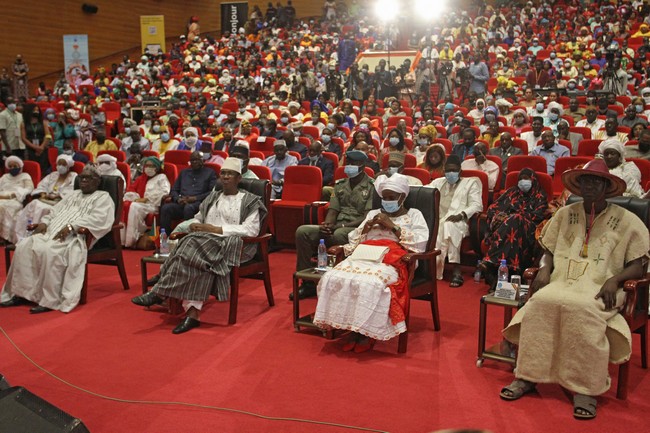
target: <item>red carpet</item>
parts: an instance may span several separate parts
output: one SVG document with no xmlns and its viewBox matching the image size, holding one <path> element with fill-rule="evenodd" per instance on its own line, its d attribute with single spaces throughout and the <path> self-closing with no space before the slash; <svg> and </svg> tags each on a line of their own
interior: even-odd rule
<svg viewBox="0 0 650 433">
<path fill-rule="evenodd" d="M 276 306 L 269 309 L 261 282 L 248 280 L 242 285 L 237 325 L 227 326 L 227 305 L 211 301 L 203 312 L 201 327 L 179 337 L 170 333 L 179 320 L 159 310 L 149 311 L 131 304 L 130 298 L 140 293 L 139 252 L 125 253 L 132 291 L 122 291 L 115 268 L 92 266 L 88 303 L 67 315 L 57 312 L 33 316 L 25 306 L 0 310 L 0 325 L 26 354 L 47 370 L 77 386 L 118 399 L 174 401 L 232 408 L 275 417 L 298 418 L 344 424 L 383 431 L 412 433 L 464 427 L 482 428 L 497 432 L 649 432 L 650 380 L 640 366 L 639 343 L 635 336 L 628 401 L 615 400 L 616 369 L 612 366 L 613 386 L 599 401 L 598 416 L 594 421 L 575 421 L 568 396 L 556 385 L 539 385 L 540 392 L 516 402 L 502 402 L 498 396 L 499 389 L 513 379 L 508 365 L 486 360 L 483 368 L 476 368 L 479 299 L 485 288 L 469 281 L 459 290 L 440 285 L 441 332 L 434 333 L 427 303 L 414 301 L 408 353 L 397 355 L 397 340 L 377 344 L 373 351 L 359 355 L 340 352 L 338 340 L 329 341 L 312 332 L 295 333 L 292 324 L 291 302 L 287 301 L 295 259 L 293 251 L 281 251 L 271 255 Z M 180 406 L 155 406 L 106 400 L 66 386 L 40 370 L 18 353 L 4 336 L 0 335 L 0 371 L 12 385 L 21 385 L 82 420 L 92 433 L 137 432 L 334 432 L 357 431 L 342 427 L 260 419 L 243 414 Z M 500 328 L 501 311 L 490 309 L 488 329 L 495 339 Z"/>
</svg>

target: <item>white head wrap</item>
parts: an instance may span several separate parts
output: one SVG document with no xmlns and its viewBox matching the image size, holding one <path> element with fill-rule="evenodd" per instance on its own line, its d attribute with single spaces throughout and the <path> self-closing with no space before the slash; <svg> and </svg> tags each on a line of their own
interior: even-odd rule
<svg viewBox="0 0 650 433">
<path fill-rule="evenodd" d="M 612 149 L 616 151 L 620 154 L 622 163 L 624 160 L 625 152 L 623 144 L 619 140 L 615 139 L 607 139 L 600 143 L 598 150 L 599 153 L 602 154 L 608 149 Z"/>
<path fill-rule="evenodd" d="M 198 133 L 198 129 L 195 127 L 187 127 L 183 132 L 183 136 L 187 137 L 187 133 L 189 132 L 193 132 L 194 136 L 198 138 L 199 134 Z"/>
<path fill-rule="evenodd" d="M 388 178 L 386 175 L 381 175 L 376 178 L 374 182 L 374 187 L 377 192 L 381 197 L 383 190 L 388 190 L 402 194 L 408 195 L 410 191 L 409 183 L 407 177 L 398 173 L 397 173 Z"/>
<path fill-rule="evenodd" d="M 9 156 L 5 161 L 5 168 L 9 169 L 9 163 L 12 162 L 16 162 L 22 170 L 24 163 L 19 157 L 15 156 L 11 155 L 13 156 Z"/>
<path fill-rule="evenodd" d="M 250 149 L 250 143 L 245 140 L 237 140 L 235 144 L 235 147 L 240 146 L 245 147 L 249 149 Z"/>
<path fill-rule="evenodd" d="M 561 116 L 564 114 L 564 110 L 562 105 L 554 101 L 549 103 L 547 108 L 549 112 L 553 109 L 558 109 L 559 111 L 559 116 Z"/>
<path fill-rule="evenodd" d="M 242 168 L 242 160 L 237 158 L 231 157 L 227 157 L 224 161 L 221 168 L 223 170 L 231 170 L 241 174 Z"/>
<path fill-rule="evenodd" d="M 63 154 L 58 156 L 56 162 L 58 163 L 59 160 L 64 160 L 69 168 L 74 166 L 74 162 L 73 158 L 69 155 L 68 155 Z"/>
<path fill-rule="evenodd" d="M 108 162 L 110 168 L 108 169 L 103 168 L 99 168 L 99 171 L 103 173 L 104 174 L 111 171 L 116 169 L 117 168 L 116 161 L 117 163 L 117 158 L 109 154 L 102 154 L 97 157 L 97 163 L 99 164 L 104 162 Z M 99 165 L 99 167 L 102 167 L 102 165 Z"/>
<path fill-rule="evenodd" d="M 514 105 L 504 98 L 500 98 L 495 102 L 497 106 L 504 106 L 509 108 L 513 106 Z"/>
</svg>

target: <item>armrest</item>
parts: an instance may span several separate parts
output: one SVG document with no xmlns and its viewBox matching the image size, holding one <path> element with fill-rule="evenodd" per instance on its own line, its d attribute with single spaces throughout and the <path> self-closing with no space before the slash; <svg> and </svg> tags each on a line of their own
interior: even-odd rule
<svg viewBox="0 0 650 433">
<path fill-rule="evenodd" d="M 179 240 L 186 236 L 189 233 L 178 232 L 174 232 L 169 235 L 169 239 L 172 240 Z"/>
<path fill-rule="evenodd" d="M 418 260 L 432 259 L 442 253 L 439 249 L 433 249 L 435 250 L 426 251 L 422 253 L 408 253 L 402 256 L 401 260 L 407 264 L 412 263 Z"/>
<path fill-rule="evenodd" d="M 258 243 L 267 242 L 272 238 L 272 234 L 271 233 L 267 233 L 260 236 L 254 237 L 242 237 L 243 242 L 246 244 Z"/>
<path fill-rule="evenodd" d="M 524 280 L 528 282 L 529 285 L 535 278 L 540 268 L 536 267 L 532 267 L 526 269 L 523 274 Z"/>
<path fill-rule="evenodd" d="M 344 249 L 343 245 L 337 245 L 330 247 L 327 251 L 328 254 L 333 255 L 336 257 L 336 263 L 337 263 L 341 262 L 344 258 Z"/>
<path fill-rule="evenodd" d="M 633 318 L 638 298 L 644 300 L 643 304 L 647 306 L 648 302 L 647 299 L 648 289 L 650 285 L 650 279 L 646 278 L 645 279 L 629 280 L 625 281 L 623 288 L 626 294 L 625 302 L 621 312 L 628 322 Z"/>
</svg>

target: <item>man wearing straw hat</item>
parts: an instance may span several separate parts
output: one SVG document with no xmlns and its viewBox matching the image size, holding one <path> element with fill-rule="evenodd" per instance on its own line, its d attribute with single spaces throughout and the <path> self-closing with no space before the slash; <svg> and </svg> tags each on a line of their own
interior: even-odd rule
<svg viewBox="0 0 650 433">
<path fill-rule="evenodd" d="M 607 198 L 621 195 L 627 186 L 623 180 L 609 173 L 605 161 L 596 158 L 580 169 L 569 170 L 562 175 L 563 184 L 571 193 L 582 196 L 583 201 L 561 208 L 545 226 L 539 240 L 544 252 L 538 273 L 530 288 L 533 295 L 504 331 L 504 336 L 519 347 L 515 381 L 501 390 L 500 397 L 505 400 L 515 400 L 535 390 L 537 383 L 557 383 L 575 394 L 573 412 L 574 418 L 589 419 L 596 416 L 596 397 L 610 389 L 608 363 L 623 363 L 629 359 L 631 351 L 631 335 L 629 327 L 619 312 L 624 300 L 624 293 L 620 286 L 627 280 L 642 277 L 650 246 L 647 226 L 635 215 L 619 206 L 606 202 Z"/>
</svg>

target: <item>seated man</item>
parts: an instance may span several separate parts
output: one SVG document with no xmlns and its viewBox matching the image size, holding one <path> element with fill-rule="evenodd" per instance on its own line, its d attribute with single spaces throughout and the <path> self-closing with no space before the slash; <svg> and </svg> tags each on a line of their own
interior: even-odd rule
<svg viewBox="0 0 650 433">
<path fill-rule="evenodd" d="M 286 130 L 283 134 L 281 138 L 286 142 L 288 151 L 292 151 L 296 152 L 300 154 L 301 158 L 307 157 L 308 150 L 306 146 L 299 141 L 292 131 Z"/>
<path fill-rule="evenodd" d="M 605 126 L 605 121 L 597 117 L 599 112 L 595 106 L 588 106 L 585 110 L 585 118 L 576 122 L 575 126 L 580 127 L 586 127 L 590 128 L 591 132 L 591 138 L 595 138 L 599 130 Z"/>
<path fill-rule="evenodd" d="M 489 155 L 497 156 L 501 158 L 502 164 L 503 178 L 505 178 L 505 173 L 507 173 L 507 165 L 509 157 L 516 155 L 520 155 L 523 153 L 522 150 L 514 146 L 512 136 L 510 132 L 505 132 L 501 134 L 500 142 L 500 146 L 493 148 L 489 150 Z"/>
<path fill-rule="evenodd" d="M 274 155 L 267 157 L 262 164 L 270 169 L 272 177 L 272 198 L 277 200 L 281 198 L 284 181 L 284 174 L 287 167 L 297 165 L 298 161 L 294 156 L 287 154 L 288 150 L 285 140 L 276 140 L 274 143 Z"/>
<path fill-rule="evenodd" d="M 532 117 L 532 131 L 523 132 L 519 135 L 521 139 L 527 142 L 528 146 L 528 152 L 531 153 L 541 139 L 544 118 L 539 116 Z"/>
<path fill-rule="evenodd" d="M 457 156 L 461 161 L 465 159 L 468 155 L 473 155 L 474 147 L 475 142 L 476 144 L 476 134 L 475 130 L 470 127 L 468 127 L 463 130 L 462 136 L 463 140 L 457 144 L 453 146 L 451 153 Z"/>
<path fill-rule="evenodd" d="M 348 234 L 358 226 L 365 218 L 368 211 L 372 209 L 373 189 L 373 180 L 364 171 L 365 164 L 368 158 L 365 153 L 356 150 L 346 152 L 347 164 L 344 169 L 348 177 L 336 182 L 325 220 L 321 225 L 301 225 L 296 232 L 296 252 L 297 260 L 296 267 L 297 271 L 313 267 L 311 259 L 317 250 L 320 239 L 324 239 L 327 247 L 348 243 Z M 299 289 L 299 298 L 302 299 L 316 294 L 316 285 L 312 282 L 304 281 Z M 293 300 L 293 292 L 288 299 Z"/>
<path fill-rule="evenodd" d="M 403 174 L 404 170 L 405 154 L 400 152 L 390 152 L 388 159 L 388 166 L 386 170 L 382 170 L 375 178 L 376 178 L 380 175 L 385 175 L 389 178 L 397 173 L 402 174 L 407 181 L 410 186 L 422 186 L 422 182 L 418 178 L 411 176 Z"/>
<path fill-rule="evenodd" d="M 499 177 L 499 166 L 494 162 L 486 158 L 487 151 L 487 147 L 483 142 L 479 142 L 474 145 L 474 158 L 464 160 L 461 164 L 461 169 L 466 170 L 476 170 L 485 172 L 488 176 L 488 187 L 490 191 L 493 191 Z"/>
<path fill-rule="evenodd" d="M 115 217 L 115 205 L 109 194 L 98 189 L 101 179 L 99 172 L 93 166 L 87 165 L 79 176 L 79 190 L 74 190 L 54 206 L 49 214 L 44 217 L 35 229 L 32 236 L 27 237 L 17 244 L 13 260 L 0 298 L 4 307 L 19 305 L 25 299 L 38 304 L 29 311 L 34 314 L 57 310 L 68 313 L 78 304 L 83 284 L 87 255 L 87 246 L 85 237 L 76 232 L 81 226 L 88 229 L 94 240 L 100 239 L 111 230 Z"/>
<path fill-rule="evenodd" d="M 128 160 L 137 147 L 138 151 L 146 150 L 150 150 L 150 143 L 148 139 L 144 138 L 141 134 L 141 130 L 136 124 L 132 123 L 126 123 L 125 121 L 125 125 L 131 125 L 129 126 L 125 126 L 125 133 L 127 134 L 122 140 L 120 150 L 124 151 Z"/>
<path fill-rule="evenodd" d="M 443 279 L 445 258 L 449 258 L 449 263 L 454 265 L 450 287 L 461 287 L 464 282 L 460 268 L 460 248 L 462 239 L 469 234 L 468 220 L 475 214 L 483 211 L 482 196 L 482 184 L 476 177 L 460 178 L 461 162 L 459 157 L 453 154 L 447 158 L 445 165 L 445 176 L 432 181 L 429 186 L 436 188 L 440 191 L 439 226 L 436 247 L 441 250 L 441 254 L 437 257 L 437 280 Z"/>
<path fill-rule="evenodd" d="M 216 180 L 216 174 L 212 169 L 204 167 L 204 162 L 201 152 L 193 152 L 190 157 L 190 167 L 181 171 L 172 187 L 169 199 L 164 201 L 160 211 L 160 227 L 165 229 L 167 233 L 171 233 L 173 220 L 178 219 L 187 220 L 193 218 L 202 202 L 210 193 L 214 187 Z"/>
<path fill-rule="evenodd" d="M 604 129 L 597 132 L 593 137 L 595 139 L 599 139 L 603 140 L 614 139 L 619 141 L 624 144 L 628 141 L 628 134 L 624 132 L 618 132 L 618 120 L 614 117 L 608 117 L 605 121 Z"/>
<path fill-rule="evenodd" d="M 244 141 L 239 141 L 236 146 L 234 146 L 230 152 L 230 156 L 242 160 L 242 170 L 241 174 L 243 179 L 259 179 L 257 175 L 253 171 L 248 169 L 249 164 L 250 160 L 250 155 L 249 144 Z"/>
<path fill-rule="evenodd" d="M 595 159 L 580 169 L 569 170 L 562 175 L 563 184 L 571 193 L 582 196 L 585 201 L 561 207 L 544 227 L 539 242 L 544 250 L 540 269 L 530 288 L 532 295 L 524 307 L 519 310 L 503 333 L 508 340 L 519 346 L 515 381 L 500 391 L 501 399 L 515 400 L 535 390 L 537 383 L 556 383 L 575 393 L 573 415 L 577 418 L 594 418 L 596 414 L 596 397 L 610 388 L 608 362 L 623 363 L 629 359 L 631 352 L 631 336 L 629 328 L 619 311 L 624 299 L 622 284 L 629 279 L 642 278 L 650 246 L 647 226 L 637 217 L 622 207 L 606 202 L 606 198 L 622 195 L 626 187 L 623 180 L 609 173 L 603 160 Z"/>
<path fill-rule="evenodd" d="M 638 138 L 638 144 L 636 145 L 625 146 L 625 158 L 636 158 L 650 160 L 650 129 L 642 130 Z"/>
<path fill-rule="evenodd" d="M 542 132 L 542 143 L 530 152 L 530 156 L 541 156 L 546 160 L 547 166 L 547 173 L 553 177 L 555 170 L 555 163 L 558 158 L 563 157 L 570 156 L 570 150 L 566 147 L 556 142 L 556 138 L 550 130 Z"/>
<path fill-rule="evenodd" d="M 231 157 L 226 159 L 220 173 L 220 180 L 223 187 L 222 191 L 213 191 L 202 203 L 199 211 L 193 220 L 188 221 L 182 225 L 189 230 L 189 234 L 181 239 L 161 268 L 160 279 L 148 293 L 131 299 L 134 304 L 148 307 L 162 302 L 168 297 L 182 300 L 186 315 L 183 321 L 172 330 L 174 334 L 184 333 L 200 325 L 199 314 L 203 304 L 212 293 L 220 301 L 228 300 L 229 278 L 230 270 L 241 263 L 250 260 L 256 253 L 256 245 L 247 245 L 242 249 L 242 237 L 258 236 L 261 222 L 265 216 L 267 211 L 260 197 L 254 194 L 239 190 L 238 185 L 241 179 L 241 161 Z"/>
<path fill-rule="evenodd" d="M 100 151 L 109 150 L 118 150 L 118 149 L 114 142 L 106 139 L 106 131 L 102 128 L 98 128 L 95 136 L 95 140 L 92 141 L 83 149 L 93 154 L 94 159 L 96 160 Z"/>
<path fill-rule="evenodd" d="M 309 146 L 308 156 L 302 159 L 297 163 L 300 165 L 316 166 L 321 169 L 322 175 L 323 187 L 332 184 L 334 173 L 334 163 L 329 159 L 322 156 L 322 143 L 315 141 Z"/>
</svg>

